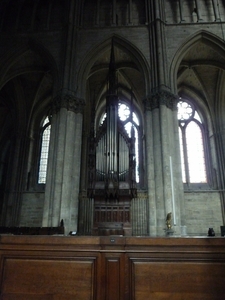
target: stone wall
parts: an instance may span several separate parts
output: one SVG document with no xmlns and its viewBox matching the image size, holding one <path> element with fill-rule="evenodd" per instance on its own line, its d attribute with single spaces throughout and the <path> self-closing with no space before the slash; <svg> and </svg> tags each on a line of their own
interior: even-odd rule
<svg viewBox="0 0 225 300">
<path fill-rule="evenodd" d="M 38 227 L 40 227 L 42 222 L 43 209 L 44 197 L 44 193 L 24 193 L 22 202 L 21 211 L 20 222 L 19 226 Z"/>
<path fill-rule="evenodd" d="M 186 219 L 187 235 L 207 235 L 208 231 L 208 228 L 213 227 L 216 235 L 220 235 L 220 226 L 223 225 L 221 207 L 220 197 L 219 193 L 215 191 L 216 192 L 189 192 L 184 194 L 184 200 Z"/>
</svg>

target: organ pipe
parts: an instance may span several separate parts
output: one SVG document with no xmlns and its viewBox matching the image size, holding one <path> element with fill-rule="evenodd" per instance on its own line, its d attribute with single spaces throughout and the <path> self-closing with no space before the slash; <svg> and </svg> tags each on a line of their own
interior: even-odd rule
<svg viewBox="0 0 225 300">
<path fill-rule="evenodd" d="M 100 193 L 99 189 L 103 189 L 106 191 L 105 195 L 110 195 L 118 199 L 117 197 L 120 187 L 127 189 L 127 196 L 133 194 L 135 177 L 133 168 L 135 167 L 135 147 L 134 149 L 135 141 L 135 132 L 133 126 L 131 129 L 130 138 L 118 116 L 118 105 L 119 99 L 117 93 L 117 83 L 115 61 L 113 40 L 112 42 L 111 55 L 110 59 L 108 77 L 108 92 L 106 98 L 106 119 L 96 132 L 94 139 L 94 144 L 95 150 L 92 152 L 95 153 L 95 181 L 94 185 L 90 185 L 89 196 L 94 196 L 95 192 Z M 131 100 L 131 119 L 133 116 L 133 97 Z M 126 185 L 119 185 L 119 182 L 126 182 Z M 128 191 L 130 188 L 133 191 Z"/>
</svg>

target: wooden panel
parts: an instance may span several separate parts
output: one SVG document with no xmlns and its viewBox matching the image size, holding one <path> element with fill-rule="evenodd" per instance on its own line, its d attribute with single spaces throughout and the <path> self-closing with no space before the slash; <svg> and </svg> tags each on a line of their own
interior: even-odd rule
<svg viewBox="0 0 225 300">
<path fill-rule="evenodd" d="M 214 300 L 219 299 L 217 300 L 225 299 L 225 263 L 217 263 L 219 262 L 211 263 L 207 262 L 203 263 L 197 262 L 148 262 L 134 261 L 132 264 L 132 291 L 133 299 L 138 300 L 148 299 L 161 300 L 168 299 L 181 300 L 179 299 L 188 300 L 197 300 L 201 299 Z"/>
<path fill-rule="evenodd" d="M 116 235 L 131 235 L 130 210 L 130 201 L 119 201 L 119 204 L 117 199 L 111 199 L 105 200 L 105 195 L 102 200 L 99 196 L 99 198 L 94 200 L 95 203 L 94 208 L 94 222 L 92 231 L 93 235 L 105 236 Z"/>
<path fill-rule="evenodd" d="M 120 270 L 119 259 L 113 258 L 108 258 L 106 264 L 106 300 L 119 300 L 120 298 Z"/>
<path fill-rule="evenodd" d="M 220 300 L 225 299 L 225 238 L 209 238 L 205 237 L 197 238 L 159 238 L 137 237 L 120 237 L 116 236 L 98 237 L 26 236 L 5 236 L 0 236 L 0 268 L 1 300 L 93 300 L 166 300 L 170 299 L 177 300 Z"/>
<path fill-rule="evenodd" d="M 103 255 L 104 261 L 103 268 L 102 270 L 105 276 L 104 275 L 105 280 L 104 285 L 106 289 L 105 292 L 105 296 L 102 298 L 105 300 L 125 300 L 124 294 L 125 288 L 125 259 L 124 261 L 125 255 L 122 253 L 106 253 Z"/>
<path fill-rule="evenodd" d="M 90 259 L 87 259 L 83 261 L 79 260 L 51 260 L 12 258 L 7 258 L 4 262 L 4 271 L 2 289 L 3 294 L 9 295 L 2 299 L 10 299 L 10 294 L 23 294 L 20 296 L 22 300 L 24 295 L 31 295 L 29 299 L 36 299 L 33 295 L 36 295 L 37 299 L 39 294 L 43 295 L 42 299 L 50 299 L 48 295 L 56 295 L 51 299 L 93 299 L 94 281 L 94 261 Z"/>
</svg>

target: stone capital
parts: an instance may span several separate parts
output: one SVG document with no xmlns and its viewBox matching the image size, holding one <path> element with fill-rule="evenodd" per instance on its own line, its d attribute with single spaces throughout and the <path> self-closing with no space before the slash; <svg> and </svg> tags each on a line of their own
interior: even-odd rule
<svg viewBox="0 0 225 300">
<path fill-rule="evenodd" d="M 75 96 L 71 94 L 60 94 L 56 96 L 53 101 L 53 111 L 54 113 L 58 113 L 58 112 L 61 108 L 65 108 L 69 111 L 71 111 L 75 113 L 83 113 L 84 106 L 85 104 L 84 100 Z"/>
<path fill-rule="evenodd" d="M 177 105 L 178 97 L 170 92 L 163 90 L 159 90 L 146 97 L 147 98 L 143 101 L 145 102 L 145 107 L 146 111 L 151 111 L 155 109 L 160 107 L 160 105 L 164 105 L 168 108 L 172 110 L 176 110 L 177 109 Z"/>
</svg>

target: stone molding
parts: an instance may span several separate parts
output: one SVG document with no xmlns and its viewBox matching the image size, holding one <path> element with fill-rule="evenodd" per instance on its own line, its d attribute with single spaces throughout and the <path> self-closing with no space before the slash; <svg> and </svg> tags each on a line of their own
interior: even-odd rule
<svg viewBox="0 0 225 300">
<path fill-rule="evenodd" d="M 155 109 L 160 107 L 160 105 L 164 105 L 168 108 L 172 110 L 176 110 L 177 108 L 177 106 L 178 96 L 175 95 L 170 92 L 162 90 L 154 93 L 149 96 L 144 100 L 145 106 L 146 111 L 151 111 Z"/>
<path fill-rule="evenodd" d="M 69 94 L 61 94 L 63 95 L 58 95 L 54 98 L 53 103 L 53 113 L 58 113 L 61 108 L 65 108 L 69 111 L 71 111 L 75 113 L 79 113 L 83 114 L 84 107 L 85 103 L 84 100 L 73 95 Z"/>
</svg>

